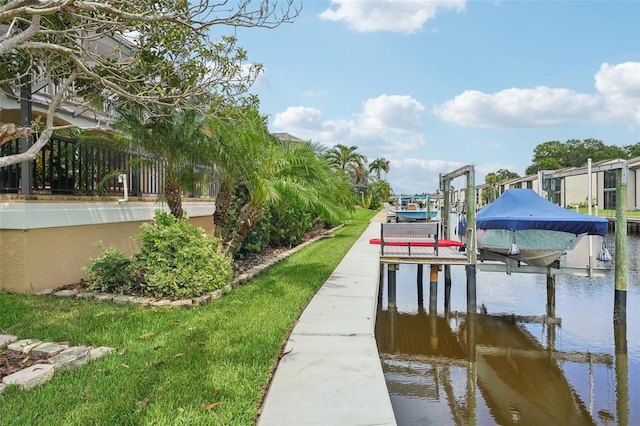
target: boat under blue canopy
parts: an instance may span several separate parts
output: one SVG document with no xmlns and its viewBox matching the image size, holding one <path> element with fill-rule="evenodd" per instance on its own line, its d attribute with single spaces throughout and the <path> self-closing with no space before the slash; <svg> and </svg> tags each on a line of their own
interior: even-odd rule
<svg viewBox="0 0 640 426">
<path fill-rule="evenodd" d="M 577 234 L 600 235 L 605 237 L 609 220 L 600 217 L 583 214 L 560 207 L 543 198 L 531 189 L 508 189 L 492 203 L 479 210 L 476 216 L 477 229 L 503 229 L 515 231 L 533 229 L 559 231 Z"/>
</svg>

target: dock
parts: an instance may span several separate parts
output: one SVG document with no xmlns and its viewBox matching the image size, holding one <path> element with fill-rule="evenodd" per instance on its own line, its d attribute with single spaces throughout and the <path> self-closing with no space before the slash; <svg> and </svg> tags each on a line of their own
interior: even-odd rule
<svg viewBox="0 0 640 426">
<path fill-rule="evenodd" d="M 410 247 L 404 246 L 385 246 L 385 253 L 380 255 L 380 262 L 384 264 L 419 264 L 442 265 L 467 265 L 469 262 L 465 253 L 460 251 L 458 247 L 440 247 L 437 256 L 434 252 L 433 248 L 429 247 L 414 246 Z"/>
</svg>

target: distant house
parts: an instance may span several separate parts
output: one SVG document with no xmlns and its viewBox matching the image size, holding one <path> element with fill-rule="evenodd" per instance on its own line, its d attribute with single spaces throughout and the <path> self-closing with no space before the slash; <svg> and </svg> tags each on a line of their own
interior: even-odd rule
<svg viewBox="0 0 640 426">
<path fill-rule="evenodd" d="M 300 143 L 305 141 L 303 140 L 285 132 L 274 132 L 276 133 L 272 133 L 272 134 L 275 138 L 281 142 L 291 142 Z"/>
<path fill-rule="evenodd" d="M 495 189 L 498 196 L 508 189 L 519 188 L 529 188 L 558 205 L 569 208 L 575 206 L 587 206 L 589 180 L 588 179 L 588 166 L 582 166 L 542 172 L 520 178 L 515 178 L 499 183 Z M 591 186 L 593 207 L 600 209 L 615 209 L 616 171 L 615 166 L 621 159 L 611 159 L 592 164 Z M 627 178 L 627 209 L 640 209 L 640 156 L 628 160 L 629 172 Z M 477 200 L 483 200 L 482 193 L 490 189 L 492 185 L 484 184 L 476 187 Z"/>
</svg>

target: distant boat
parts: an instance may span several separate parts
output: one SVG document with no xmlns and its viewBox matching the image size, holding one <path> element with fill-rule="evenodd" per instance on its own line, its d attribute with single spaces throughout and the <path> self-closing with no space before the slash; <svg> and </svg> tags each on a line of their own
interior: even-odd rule
<svg viewBox="0 0 640 426">
<path fill-rule="evenodd" d="M 432 221 L 439 221 L 439 211 L 429 211 L 423 208 L 424 209 L 410 210 L 392 210 L 396 218 L 396 222 L 415 222 L 426 221 L 428 216 Z"/>
<path fill-rule="evenodd" d="M 558 259 L 566 251 L 573 248 L 584 235 L 607 235 L 608 219 L 578 213 L 558 206 L 543 198 L 531 189 L 511 189 L 506 191 L 492 203 L 479 210 L 476 216 L 477 238 L 478 248 L 523 261 L 532 266 L 548 266 Z"/>
<path fill-rule="evenodd" d="M 397 222 L 426 222 L 428 217 L 430 221 L 439 221 L 440 217 L 440 210 L 433 206 L 433 200 L 424 195 L 415 195 L 411 196 L 399 196 L 395 204 L 387 206 L 387 218 L 393 218 Z"/>
</svg>

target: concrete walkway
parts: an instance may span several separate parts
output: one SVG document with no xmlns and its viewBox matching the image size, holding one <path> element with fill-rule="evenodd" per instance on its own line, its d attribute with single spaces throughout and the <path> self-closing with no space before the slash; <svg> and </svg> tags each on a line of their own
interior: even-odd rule
<svg viewBox="0 0 640 426">
<path fill-rule="evenodd" d="M 369 226 L 307 306 L 293 330 L 285 347 L 286 354 L 280 361 L 271 384 L 258 422 L 259 426 L 309 425 L 330 426 L 383 425 L 397 425 L 395 420 L 378 353 L 374 334 L 380 268 L 379 261 L 379 246 L 368 243 L 370 239 L 380 237 L 380 223 L 387 218 L 384 211 L 375 217 Z"/>
</svg>

